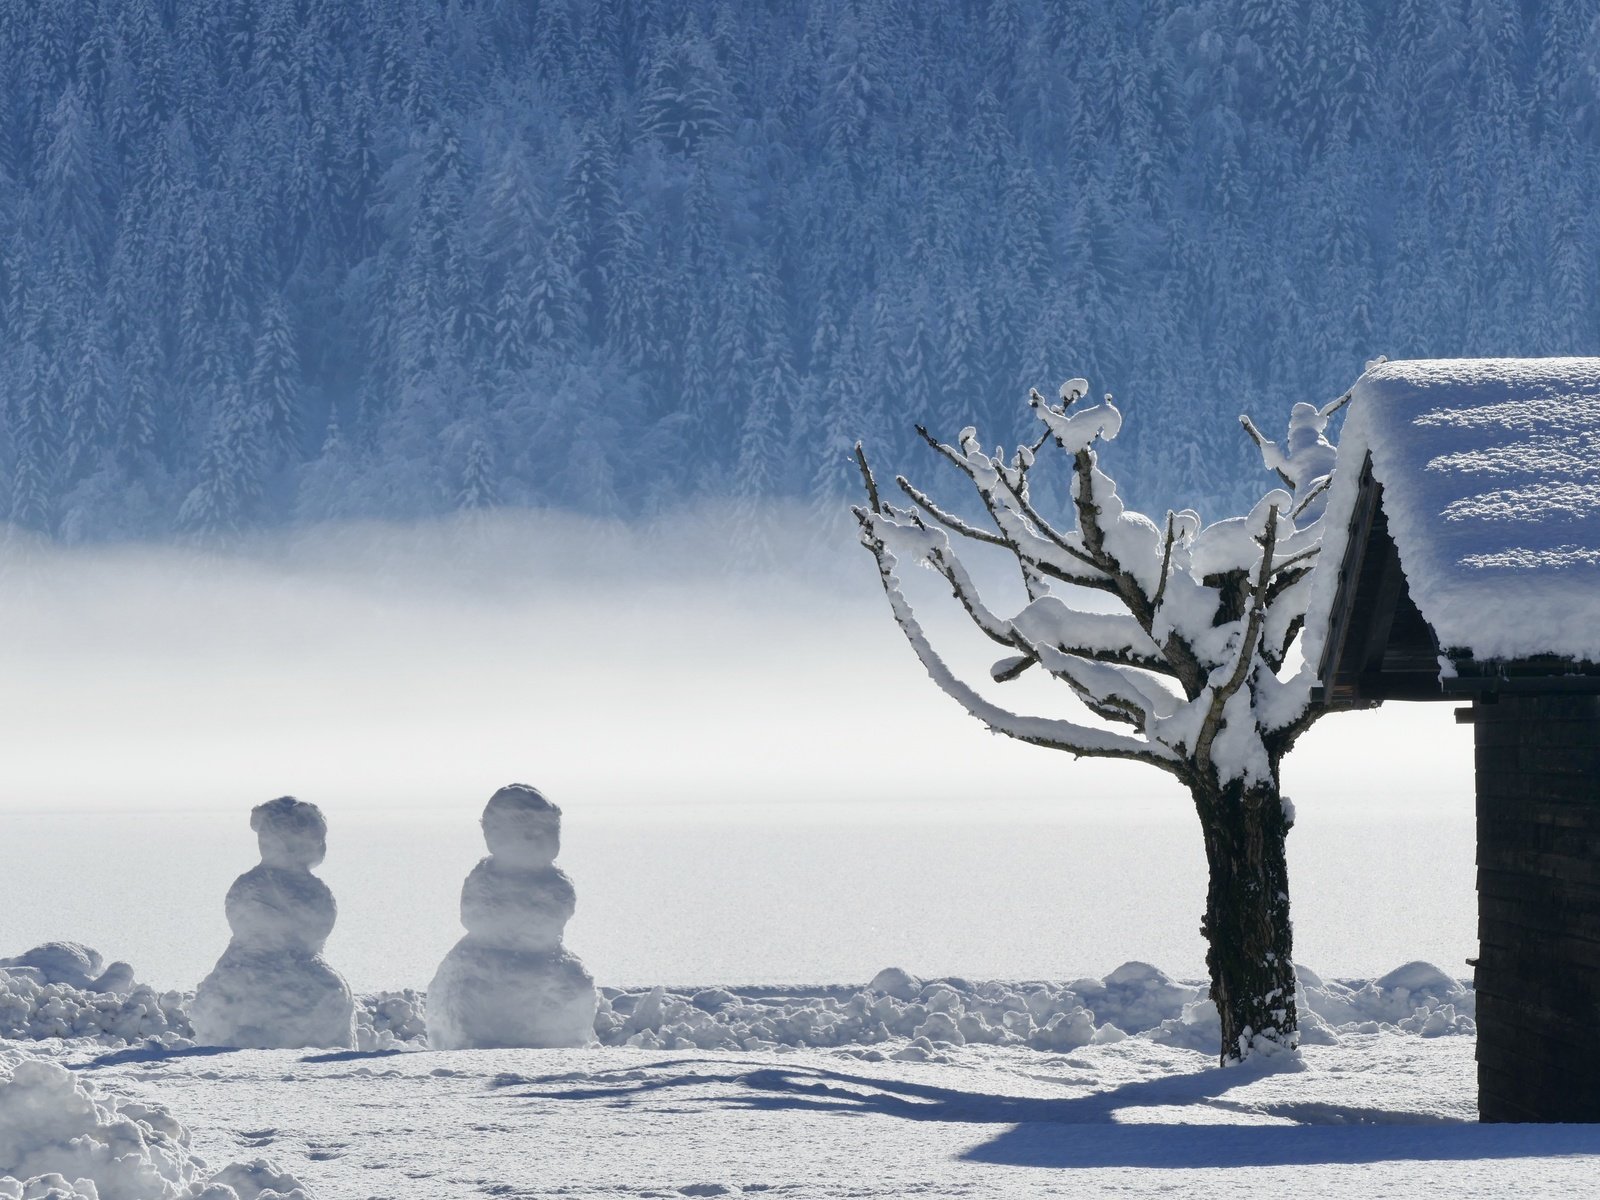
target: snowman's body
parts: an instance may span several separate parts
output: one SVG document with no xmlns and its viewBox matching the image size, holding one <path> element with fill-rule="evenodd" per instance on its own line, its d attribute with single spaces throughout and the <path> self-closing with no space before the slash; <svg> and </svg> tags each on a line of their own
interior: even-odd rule
<svg viewBox="0 0 1600 1200">
<path fill-rule="evenodd" d="M 461 917 L 467 933 L 445 957 L 427 991 L 429 1044 L 437 1049 L 583 1046 L 593 1039 L 596 999 L 592 977 L 561 944 L 565 926 L 575 910 L 575 893 L 568 876 L 553 864 L 559 849 L 560 810 L 529 786 L 513 785 L 496 793 L 485 810 L 483 827 L 490 854 L 475 866 L 462 888 Z"/>
<path fill-rule="evenodd" d="M 229 890 L 224 907 L 233 936 L 215 968 L 198 987 L 190 1016 L 198 1040 L 209 1045 L 258 1048 L 349 1047 L 354 1044 L 354 1003 L 347 983 L 320 955 L 336 920 L 337 908 L 329 888 L 309 870 L 325 857 L 326 824 L 316 806 L 285 797 L 254 808 L 250 822 L 258 834 L 263 862 L 240 876 Z"/>
</svg>

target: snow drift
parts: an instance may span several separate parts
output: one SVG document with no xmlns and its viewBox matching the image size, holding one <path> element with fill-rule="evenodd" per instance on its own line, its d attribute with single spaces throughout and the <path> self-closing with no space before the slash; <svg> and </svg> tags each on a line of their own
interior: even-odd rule
<svg viewBox="0 0 1600 1200">
<path fill-rule="evenodd" d="M 806 987 L 600 988 L 593 1030 L 600 1045 L 668 1049 L 766 1050 L 781 1047 L 839 1048 L 854 1046 L 910 1061 L 937 1055 L 943 1047 L 977 1044 L 1021 1046 L 1052 1053 L 1134 1037 L 1213 1054 L 1219 1040 L 1219 1022 L 1203 984 L 1172 979 L 1153 965 L 1130 961 L 1105 976 L 1061 981 L 971 981 L 957 977 L 922 979 L 896 966 L 881 971 L 867 984 Z M 44 981 L 36 968 L 0 968 L 0 1038 L 24 1041 L 48 1038 L 84 1038 L 106 1046 L 144 1043 L 175 1050 L 195 1045 L 186 1010 L 193 995 L 171 991 L 159 996 L 143 984 L 121 993 L 102 993 Z M 1346 1033 L 1475 1034 L 1473 989 L 1428 963 L 1412 962 L 1374 980 L 1327 981 L 1305 966 L 1297 967 L 1303 1044 L 1334 1044 Z M 362 996 L 356 1006 L 355 1042 L 361 1052 L 427 1048 L 427 996 L 413 989 Z"/>
<path fill-rule="evenodd" d="M 263 1161 L 228 1166 L 213 1174 L 202 1159 L 190 1152 L 190 1133 L 162 1107 L 106 1093 L 60 1064 L 26 1056 L 14 1050 L 0 1049 L 0 1198 L 24 1200 L 310 1200 L 309 1194 L 294 1177 L 277 1171 Z"/>
<path fill-rule="evenodd" d="M 973 982 L 954 977 L 923 981 L 896 967 L 883 970 L 865 988 L 646 990 L 604 989 L 595 1028 L 602 1044 L 664 1049 L 768 1050 L 778 1047 L 865 1047 L 870 1055 L 920 1061 L 938 1055 L 943 1048 L 971 1043 L 1023 1046 L 1054 1053 L 1135 1036 L 1213 1055 L 1220 1037 L 1219 1021 L 1203 985 L 1176 981 L 1149 964 L 1129 962 L 1105 977 L 1059 982 Z M 1475 1033 L 1473 991 L 1427 963 L 1410 963 L 1374 981 L 1328 982 L 1306 968 L 1299 969 L 1302 1042 L 1332 1045 L 1348 1032 L 1372 1033 L 1387 1028 L 1426 1036 Z"/>
</svg>

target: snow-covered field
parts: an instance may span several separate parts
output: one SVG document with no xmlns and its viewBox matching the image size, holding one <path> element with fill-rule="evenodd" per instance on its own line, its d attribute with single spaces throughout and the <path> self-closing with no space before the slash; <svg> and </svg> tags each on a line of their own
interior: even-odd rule
<svg viewBox="0 0 1600 1200">
<path fill-rule="evenodd" d="M 1199 1053 L 1134 1040 L 1048 1056 L 1024 1049 L 968 1048 L 939 1063 L 872 1062 L 842 1051 L 658 1052 L 636 1050 L 432 1052 L 384 1056 L 245 1051 L 152 1057 L 136 1052 L 78 1060 L 104 1086 L 168 1104 L 192 1127 L 195 1151 L 213 1161 L 266 1156 L 324 1198 L 613 1197 L 696 1195 L 854 1196 L 1247 1195 L 1591 1194 L 1600 1156 L 1600 1130 L 1479 1128 L 1472 1122 L 1472 1041 L 1379 1033 L 1305 1052 L 1298 1070 L 1219 1069 Z"/>
<path fill-rule="evenodd" d="M 834 1197 L 1118 1195 L 1590 1195 L 1600 1160 L 1600 1127 L 1480 1126 L 1475 1122 L 1472 991 L 1426 964 L 1411 963 L 1374 981 L 1327 981 L 1302 970 L 1303 1051 L 1226 1069 L 1215 1067 L 1216 1017 L 1201 989 L 1132 963 L 1099 980 L 972 983 L 885 970 L 864 987 L 604 990 L 593 1047 L 570 1050 L 427 1050 L 419 996 L 366 998 L 359 1051 L 226 1050 L 193 1045 L 182 996 L 128 986 L 118 994 L 49 979 L 71 956 L 56 952 L 39 967 L 0 967 L 0 1176 L 63 1176 L 56 1192 L 35 1183 L 28 1200 L 96 1195 L 99 1200 L 273 1200 L 274 1194 L 334 1200 L 755 1195 Z"/>
<path fill-rule="evenodd" d="M 1313 1016 L 1302 1053 L 1221 1070 L 1204 1044 L 1215 1033 L 1195 990 L 1134 966 L 1103 980 L 1061 985 L 978 985 L 881 977 L 874 988 L 683 996 L 646 992 L 608 995 L 601 1017 L 607 1039 L 639 1042 L 578 1050 L 426 1051 L 407 1041 L 377 1052 L 249 1051 L 83 1040 L 12 1041 L 2 1046 L 67 1065 L 102 1098 L 163 1127 L 150 1105 L 164 1106 L 189 1129 L 181 1170 L 200 1180 L 225 1163 L 255 1164 L 256 1179 L 292 1180 L 320 1200 L 693 1196 L 874 1197 L 1591 1195 L 1600 1160 L 1600 1128 L 1476 1125 L 1469 993 L 1418 966 L 1362 987 L 1305 980 Z M 760 1028 L 752 1049 L 705 1049 L 687 1042 Z M 146 1191 L 101 1187 L 100 1200 L 175 1197 L 159 1183 Z M 20 1127 L 14 1116 L 0 1134 L 0 1176 Z M 823 1048 L 798 1047 L 803 1029 L 819 1039 L 869 1037 Z M 950 1041 L 926 1036 L 939 1012 L 952 1013 Z M 1007 1039 L 1007 1045 L 961 1041 L 961 1028 Z M 71 1154 L 34 1146 L 32 1169 Z M 1167 1013 L 1162 1023 L 1125 1038 L 1109 1019 L 1137 1028 Z M 234 1169 L 240 1197 L 266 1197 Z M 0 1080 L 0 1117 L 8 1110 L 13 1083 Z M 1009 1005 L 1012 1017 L 991 1023 L 980 1014 Z M 1090 1018 L 1076 1001 L 1098 1001 L 1102 1012 Z M 875 1012 L 895 1028 L 867 1031 Z"/>
</svg>

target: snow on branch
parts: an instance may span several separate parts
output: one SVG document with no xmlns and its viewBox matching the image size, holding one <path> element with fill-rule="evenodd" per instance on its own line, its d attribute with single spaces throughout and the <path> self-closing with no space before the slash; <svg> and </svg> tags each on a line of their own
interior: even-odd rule
<svg viewBox="0 0 1600 1200">
<path fill-rule="evenodd" d="M 1279 679 L 1305 619 L 1312 569 L 1321 542 L 1320 513 L 1337 455 L 1322 431 L 1338 405 L 1296 405 L 1281 446 L 1242 417 L 1266 464 L 1291 490 L 1271 490 L 1245 515 L 1205 525 L 1193 510 L 1168 512 L 1162 525 L 1126 508 L 1112 479 L 1099 467 L 1096 443 L 1116 437 L 1123 419 L 1108 394 L 1101 403 L 1075 409 L 1089 385 L 1079 378 L 1062 385 L 1059 406 L 1033 392 L 1029 400 L 1045 431 L 1035 444 L 987 454 L 970 426 L 948 445 L 918 426 L 920 437 L 973 484 L 991 527 L 963 518 L 900 475 L 895 482 L 916 507 L 903 510 L 885 503 L 861 447 L 856 453 L 869 504 L 854 510 L 897 622 L 928 672 L 943 690 L 998 733 L 1080 754 L 1145 760 L 1186 779 L 1263 779 L 1275 774 L 1277 760 L 1314 716 L 1307 670 Z M 1131 731 L 1021 715 L 993 705 L 956 676 L 928 642 L 894 573 L 897 562 L 910 559 L 935 571 L 982 634 L 1010 651 L 989 670 L 996 683 L 1010 681 L 1036 665 L 1064 684 L 1099 720 Z M 1011 553 L 1022 573 L 1029 601 L 1010 618 L 989 607 L 951 543 L 952 536 Z M 1030 478 L 1042 450 L 1066 455 L 1071 481 L 1070 528 L 1049 520 L 1031 499 Z M 1119 611 L 1090 606 L 1080 587 L 1115 598 Z"/>
<path fill-rule="evenodd" d="M 1084 756 L 1130 759 L 1147 762 L 1169 771 L 1177 769 L 1178 760 L 1168 748 L 1150 740 L 1067 720 L 1021 715 L 991 703 L 954 675 L 927 639 L 894 573 L 899 560 L 894 547 L 926 557 L 928 551 L 948 552 L 948 544 L 938 547 L 942 534 L 918 523 L 915 517 L 880 504 L 878 508 L 858 507 L 853 510 L 862 528 L 862 543 L 874 553 L 883 587 L 898 626 L 934 682 L 988 728 L 1015 739 Z M 1060 655 L 1051 646 L 1042 648 L 1045 655 Z M 858 458 L 864 472 L 870 476 L 863 454 Z M 1028 656 L 1037 658 L 1037 649 Z"/>
</svg>

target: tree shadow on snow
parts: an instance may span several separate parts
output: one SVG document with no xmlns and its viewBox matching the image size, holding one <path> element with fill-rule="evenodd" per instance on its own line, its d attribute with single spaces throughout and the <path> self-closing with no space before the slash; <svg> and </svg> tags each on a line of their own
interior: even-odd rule
<svg viewBox="0 0 1600 1200">
<path fill-rule="evenodd" d="M 1600 1155 L 1600 1125 L 1487 1125 L 1428 1114 L 1354 1105 L 1294 1101 L 1233 1102 L 1220 1097 L 1261 1077 L 1272 1069 L 1220 1068 L 1133 1082 L 1087 1096 L 1066 1098 L 1017 1097 L 804 1067 L 767 1067 L 731 1071 L 726 1060 L 668 1060 L 606 1075 L 497 1078 L 493 1087 L 532 1086 L 520 1096 L 545 1100 L 600 1100 L 625 1108 L 674 1090 L 719 1085 L 741 1088 L 739 1094 L 687 1098 L 689 1103 L 764 1111 L 793 1111 L 975 1124 L 1004 1124 L 1012 1127 L 960 1156 L 964 1161 L 1041 1168 L 1098 1167 L 1185 1168 L 1502 1159 L 1571 1155 Z M 1199 1105 L 1206 1124 L 1117 1119 L 1130 1110 Z M 1294 1121 L 1295 1125 L 1229 1123 L 1228 1111 Z M 552 1085 L 580 1082 L 589 1085 L 549 1090 Z"/>
<path fill-rule="evenodd" d="M 374 1059 L 395 1056 L 407 1052 L 398 1048 L 388 1048 L 368 1051 L 350 1049 L 324 1052 L 304 1055 L 299 1061 L 306 1063 L 327 1063 Z"/>
<path fill-rule="evenodd" d="M 66 1064 L 70 1069 L 84 1070 L 121 1065 L 138 1062 L 157 1062 L 170 1059 L 207 1057 L 235 1053 L 234 1048 L 225 1047 L 197 1046 L 176 1049 L 164 1047 L 156 1043 L 146 1043 L 107 1053 L 86 1061 Z"/>
<path fill-rule="evenodd" d="M 82 1070 L 109 1067 L 141 1062 L 157 1062 L 170 1059 L 208 1057 L 239 1052 L 239 1048 L 204 1046 L 171 1049 L 155 1044 L 141 1044 L 100 1055 L 86 1061 L 66 1064 L 73 1069 Z M 393 1048 L 373 1051 L 345 1050 L 303 1055 L 300 1061 L 307 1063 L 327 1063 L 387 1057 L 403 1053 L 400 1049 Z"/>
</svg>

